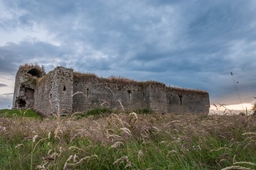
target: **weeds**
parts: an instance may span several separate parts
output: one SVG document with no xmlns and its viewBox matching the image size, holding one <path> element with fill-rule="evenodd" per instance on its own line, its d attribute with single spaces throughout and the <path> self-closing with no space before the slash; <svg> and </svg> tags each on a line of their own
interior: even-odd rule
<svg viewBox="0 0 256 170">
<path fill-rule="evenodd" d="M 101 107 L 103 108 L 97 108 L 83 112 L 82 114 L 82 112 L 78 113 L 75 113 L 71 116 L 73 117 L 80 118 L 84 117 L 88 117 L 93 116 L 95 118 L 104 117 L 108 115 L 109 115 L 114 112 L 112 109 L 105 108 Z"/>
<path fill-rule="evenodd" d="M 0 141 L 1 145 L 0 160 L 2 169 L 199 169 L 255 169 L 256 155 L 256 137 L 255 133 L 256 129 L 256 116 L 251 116 L 245 117 L 240 115 L 232 116 L 215 116 L 159 114 L 138 114 L 134 112 L 127 114 L 122 113 L 118 114 L 114 114 L 107 110 L 99 110 L 91 113 L 91 116 L 82 117 L 70 116 L 63 117 L 56 115 L 56 118 L 46 118 L 41 120 L 23 117 L 22 121 L 19 117 L 5 118 L 0 118 Z M 110 112 L 104 116 L 98 116 L 102 111 Z"/>
<path fill-rule="evenodd" d="M 7 118 L 16 117 L 26 117 L 37 118 L 41 118 L 41 117 L 38 113 L 31 109 L 14 110 L 5 109 L 1 109 L 3 110 L 0 110 L 0 117 L 6 117 L 4 118 L 9 117 Z"/>
<path fill-rule="evenodd" d="M 140 109 L 134 110 L 135 113 L 142 114 L 151 114 L 155 113 L 151 110 L 146 108 L 142 109 Z"/>
</svg>

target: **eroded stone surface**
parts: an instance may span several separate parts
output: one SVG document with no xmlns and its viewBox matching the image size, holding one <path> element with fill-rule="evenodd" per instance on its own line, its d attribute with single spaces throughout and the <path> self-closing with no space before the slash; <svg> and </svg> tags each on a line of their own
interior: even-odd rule
<svg viewBox="0 0 256 170">
<path fill-rule="evenodd" d="M 160 113 L 176 113 L 180 114 L 189 113 L 208 113 L 210 105 L 209 100 L 209 94 L 205 91 L 168 87 L 162 83 L 152 81 L 144 82 L 139 82 L 123 78 L 109 77 L 111 78 L 100 78 L 93 74 L 86 74 L 74 72 L 70 69 L 62 67 L 57 67 L 52 71 L 46 74 L 42 68 L 38 66 L 28 65 L 24 65 L 17 71 L 15 86 L 13 104 L 14 108 L 32 108 L 46 115 L 51 115 L 52 113 L 69 114 L 78 111 L 84 111 L 96 108 L 103 107 L 119 110 L 123 110 L 128 111 L 140 109 L 148 109 Z"/>
</svg>

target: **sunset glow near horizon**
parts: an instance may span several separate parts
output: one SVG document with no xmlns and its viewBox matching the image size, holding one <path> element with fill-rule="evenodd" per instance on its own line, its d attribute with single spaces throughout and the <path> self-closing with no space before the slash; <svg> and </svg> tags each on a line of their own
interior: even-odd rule
<svg viewBox="0 0 256 170">
<path fill-rule="evenodd" d="M 225 107 L 221 107 L 220 105 L 217 105 L 218 110 L 219 109 L 223 109 L 221 110 L 225 109 L 226 106 L 227 109 L 234 110 L 242 110 L 240 111 L 244 110 L 248 109 L 246 110 L 251 110 L 253 106 L 253 104 L 251 103 L 243 103 L 241 104 L 235 104 L 229 105 L 225 105 Z M 210 109 L 216 109 L 217 111 L 216 106 L 212 105 L 211 105 Z"/>
</svg>

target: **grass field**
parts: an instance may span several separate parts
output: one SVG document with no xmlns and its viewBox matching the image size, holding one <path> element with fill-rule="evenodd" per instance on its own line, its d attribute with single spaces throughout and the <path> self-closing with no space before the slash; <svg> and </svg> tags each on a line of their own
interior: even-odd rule
<svg viewBox="0 0 256 170">
<path fill-rule="evenodd" d="M 111 170 L 116 169 L 157 169 L 186 169 L 197 170 L 222 169 L 226 170 L 231 169 L 256 169 L 256 116 L 246 116 L 236 115 L 232 116 L 182 115 L 167 114 L 163 115 L 151 113 L 149 114 L 100 113 L 101 116 L 92 114 L 86 117 L 74 115 L 65 117 L 56 116 L 52 118 L 37 119 L 36 116 L 28 117 L 25 116 L 29 114 L 21 114 L 18 116 L 10 116 L 3 109 L 0 113 L 0 170 L 15 169 L 65 169 L 107 169 Z"/>
<path fill-rule="evenodd" d="M 20 110 L 15 110 L 7 109 L 4 109 L 0 110 L 0 117 L 8 118 L 17 117 L 26 117 L 37 118 L 41 118 L 41 116 L 33 110 L 29 109 L 25 110 L 26 109 Z"/>
</svg>

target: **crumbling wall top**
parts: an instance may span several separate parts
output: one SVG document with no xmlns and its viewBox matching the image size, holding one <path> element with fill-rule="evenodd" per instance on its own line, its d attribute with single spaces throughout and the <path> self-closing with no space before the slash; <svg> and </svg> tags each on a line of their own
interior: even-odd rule
<svg viewBox="0 0 256 170">
<path fill-rule="evenodd" d="M 208 92 L 201 90 L 191 89 L 185 88 L 175 87 L 169 86 L 168 85 L 167 90 L 178 92 L 180 92 L 184 94 L 194 94 L 192 93 L 201 94 L 208 94 Z"/>
<path fill-rule="evenodd" d="M 92 73 L 86 73 L 74 72 L 73 74 L 75 78 L 75 80 L 79 81 L 88 80 L 92 81 L 93 79 L 97 81 L 98 82 L 105 82 L 110 83 L 117 84 L 121 86 L 122 85 L 134 85 L 139 86 L 146 87 L 150 85 L 154 85 L 166 87 L 164 83 L 159 82 L 150 80 L 151 81 L 138 81 L 131 79 L 121 77 L 111 76 L 107 78 L 98 77 L 96 74 Z"/>
<path fill-rule="evenodd" d="M 22 65 L 20 66 L 18 71 L 17 74 L 24 74 L 28 73 L 28 75 L 30 75 L 36 78 L 40 78 L 46 75 L 45 71 L 43 66 L 40 67 L 39 65 L 35 64 L 24 64 L 26 65 Z"/>
</svg>

